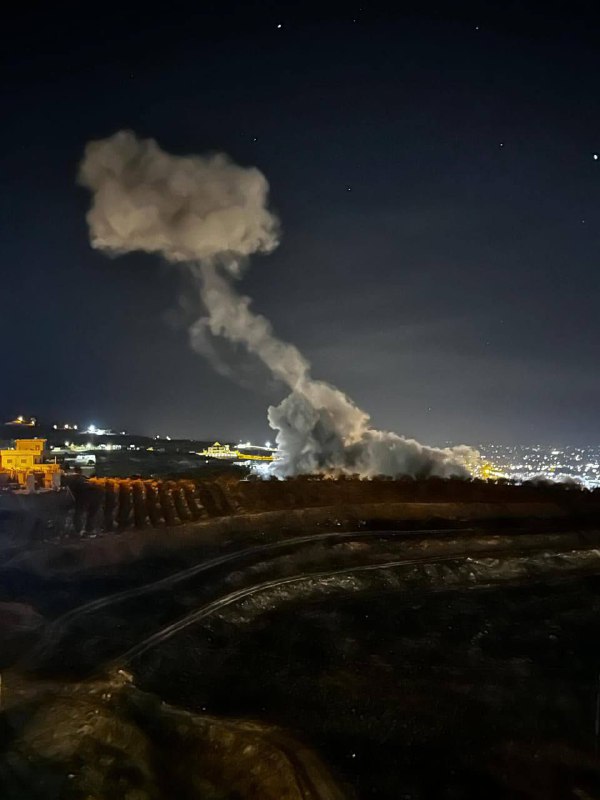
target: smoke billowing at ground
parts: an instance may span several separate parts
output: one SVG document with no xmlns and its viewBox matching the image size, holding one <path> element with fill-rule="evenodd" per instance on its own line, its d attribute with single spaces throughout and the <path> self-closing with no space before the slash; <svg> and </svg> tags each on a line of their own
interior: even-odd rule
<svg viewBox="0 0 600 800">
<path fill-rule="evenodd" d="M 268 182 L 258 169 L 238 166 L 225 154 L 179 157 L 164 152 L 153 139 L 141 140 L 131 132 L 121 131 L 111 137 L 88 144 L 79 171 L 79 183 L 92 192 L 92 204 L 87 216 L 92 247 L 117 255 L 135 251 L 159 254 L 171 262 L 188 264 L 207 313 L 190 328 L 191 347 L 209 358 L 224 374 L 228 370 L 216 357 L 211 339 L 219 336 L 244 347 L 261 360 L 275 378 L 288 386 L 292 392 L 278 405 L 269 407 L 268 418 L 284 458 L 273 466 L 279 475 L 321 472 L 357 473 L 365 477 L 381 474 L 425 476 L 468 475 L 464 461 L 477 456 L 469 447 L 434 449 L 392 433 L 371 429 L 368 416 L 341 391 L 311 377 L 309 363 L 295 346 L 277 338 L 268 319 L 252 310 L 250 298 L 240 294 L 235 286 L 251 253 L 270 253 L 278 244 L 279 223 L 268 207 Z"/>
</svg>

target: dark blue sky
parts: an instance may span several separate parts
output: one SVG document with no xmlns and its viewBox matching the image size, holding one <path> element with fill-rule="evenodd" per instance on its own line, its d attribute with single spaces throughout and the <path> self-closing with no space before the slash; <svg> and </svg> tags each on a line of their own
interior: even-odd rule
<svg viewBox="0 0 600 800">
<path fill-rule="evenodd" d="M 189 349 L 180 301 L 187 288 L 176 271 L 151 257 L 129 256 L 111 260 L 89 248 L 85 216 L 89 198 L 74 182 L 85 142 L 128 127 L 177 154 L 222 149 L 240 163 L 257 165 L 270 181 L 272 204 L 282 218 L 283 242 L 273 255 L 254 259 L 242 286 L 282 336 L 298 344 L 314 365 L 314 374 L 339 386 L 372 414 L 375 425 L 429 441 L 598 444 L 600 177 L 600 114 L 598 26 L 592 5 L 550 4 L 539 17 L 533 4 L 503 4 L 503 13 L 479 12 L 477 4 L 425 6 L 418 16 L 381 4 L 334 5 L 201 4 L 164 7 L 161 16 L 140 18 L 126 9 L 117 16 L 19 12 L 3 32 L 0 227 L 0 301 L 3 335 L 0 351 L 0 416 L 30 413 L 51 421 L 71 418 L 153 434 L 267 438 L 266 405 L 282 396 L 257 373 L 254 392 L 227 382 Z"/>
</svg>

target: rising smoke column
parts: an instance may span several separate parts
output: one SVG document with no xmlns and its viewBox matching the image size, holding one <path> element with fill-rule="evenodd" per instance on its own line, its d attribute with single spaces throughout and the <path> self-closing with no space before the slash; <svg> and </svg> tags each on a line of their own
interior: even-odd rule
<svg viewBox="0 0 600 800">
<path fill-rule="evenodd" d="M 268 418 L 284 458 L 273 466 L 280 475 L 336 472 L 370 477 L 374 475 L 467 476 L 466 460 L 477 456 L 469 447 L 439 449 L 427 447 L 393 433 L 371 429 L 368 415 L 336 388 L 311 377 L 309 363 L 295 346 L 276 337 L 268 319 L 252 310 L 251 299 L 236 292 L 235 283 L 252 253 L 270 253 L 279 243 L 279 221 L 268 208 L 268 182 L 258 169 L 239 166 L 222 153 L 199 156 L 174 156 L 163 151 L 153 139 L 139 139 L 133 132 L 121 131 L 110 137 L 88 143 L 79 169 L 78 182 L 92 192 L 92 204 L 87 216 L 92 247 L 116 255 L 138 250 L 159 255 L 171 262 L 185 264 L 193 277 L 207 314 L 190 327 L 190 341 L 193 348 L 210 358 L 223 372 L 227 371 L 215 359 L 210 337 L 222 337 L 243 347 L 260 359 L 273 375 L 292 391 L 279 405 L 269 407 Z"/>
</svg>

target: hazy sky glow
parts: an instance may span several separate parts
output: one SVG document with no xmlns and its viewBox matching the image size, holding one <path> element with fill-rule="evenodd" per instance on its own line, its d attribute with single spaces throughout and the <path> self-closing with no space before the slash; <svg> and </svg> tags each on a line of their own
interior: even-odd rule
<svg viewBox="0 0 600 800">
<path fill-rule="evenodd" d="M 182 279 L 151 255 L 131 254 L 111 262 L 90 248 L 85 220 L 88 199 L 74 179 L 86 142 L 128 127 L 179 154 L 224 150 L 240 164 L 257 166 L 270 182 L 272 204 L 282 223 L 281 245 L 273 254 L 257 256 L 240 285 L 285 339 L 296 343 L 313 363 L 313 375 L 334 382 L 371 414 L 375 424 L 426 441 L 595 443 L 598 439 L 600 318 L 598 314 L 600 221 L 600 100 L 596 86 L 600 57 L 586 37 L 586 18 L 540 22 L 526 13 L 509 24 L 458 9 L 455 18 L 432 13 L 408 18 L 381 5 L 360 12 L 314 11 L 307 5 L 289 12 L 248 5 L 140 22 L 130 15 L 114 30 L 106 19 L 89 26 L 65 13 L 32 33 L 24 17 L 15 19 L 3 62 L 4 110 L 0 147 L 3 192 L 0 196 L 0 292 L 4 337 L 0 355 L 0 415 L 22 413 L 174 435 L 268 438 L 265 406 L 282 398 L 283 391 L 239 363 L 243 387 L 215 373 L 188 345 L 187 326 L 196 311 Z"/>
</svg>

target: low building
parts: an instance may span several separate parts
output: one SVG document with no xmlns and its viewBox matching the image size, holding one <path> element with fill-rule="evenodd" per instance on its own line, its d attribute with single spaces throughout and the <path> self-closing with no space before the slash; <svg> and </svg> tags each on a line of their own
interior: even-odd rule
<svg viewBox="0 0 600 800">
<path fill-rule="evenodd" d="M 245 448 L 244 451 L 237 450 L 237 458 L 243 461 L 259 461 L 270 462 L 275 460 L 275 455 L 271 452 L 259 452 L 259 448 Z M 247 451 L 251 449 L 251 453 Z"/>
<path fill-rule="evenodd" d="M 16 481 L 21 486 L 29 489 L 42 488 L 58 488 L 60 481 L 61 469 L 59 464 L 52 462 L 48 463 L 44 461 L 45 439 L 16 439 L 14 448 L 0 449 L 0 473 L 7 474 L 11 480 Z"/>
<path fill-rule="evenodd" d="M 232 450 L 229 444 L 223 445 L 216 441 L 212 446 L 207 447 L 205 450 L 201 451 L 200 455 L 214 458 L 227 459 L 235 459 L 239 456 L 237 450 Z"/>
<path fill-rule="evenodd" d="M 14 419 L 4 423 L 7 426 L 35 427 L 36 423 L 36 417 L 27 418 L 21 415 L 20 415 Z"/>
</svg>

